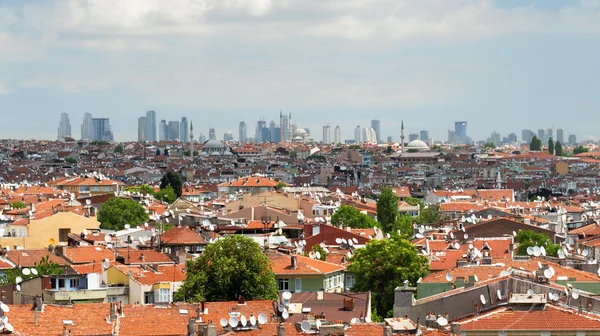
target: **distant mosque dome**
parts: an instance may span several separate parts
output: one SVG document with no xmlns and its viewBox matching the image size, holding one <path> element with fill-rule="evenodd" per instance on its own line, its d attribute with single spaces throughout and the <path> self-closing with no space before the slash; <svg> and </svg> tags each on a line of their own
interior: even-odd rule
<svg viewBox="0 0 600 336">
<path fill-rule="evenodd" d="M 307 132 L 304 129 L 298 128 L 294 133 L 294 137 L 300 137 L 305 138 L 303 137 L 307 136 Z"/>
<path fill-rule="evenodd" d="M 414 140 L 410 142 L 409 142 L 406 147 L 406 151 L 407 150 L 427 151 L 431 149 L 430 148 L 424 141 L 420 140 Z"/>
</svg>

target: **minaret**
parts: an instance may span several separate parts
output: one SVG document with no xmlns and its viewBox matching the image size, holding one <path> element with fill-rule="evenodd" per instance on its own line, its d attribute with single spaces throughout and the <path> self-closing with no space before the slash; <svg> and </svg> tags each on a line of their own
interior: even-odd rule
<svg viewBox="0 0 600 336">
<path fill-rule="evenodd" d="M 284 142 L 283 135 L 284 134 L 283 129 L 284 131 L 283 124 L 283 115 L 281 109 L 280 112 L 280 142 Z"/>
<path fill-rule="evenodd" d="M 190 136 L 190 142 L 189 147 L 190 145 L 190 157 L 193 165 L 194 159 L 194 154 L 193 137 L 193 122 L 190 122 L 190 133 L 189 138 Z"/>
<path fill-rule="evenodd" d="M 292 115 L 290 111 L 288 119 L 288 141 L 292 141 L 294 136 L 293 134 L 292 123 Z"/>
<path fill-rule="evenodd" d="M 403 154 L 404 152 L 404 138 L 405 140 L 404 132 L 404 128 L 403 119 L 401 122 L 401 137 L 400 135 L 401 143 L 401 150 Z"/>
</svg>

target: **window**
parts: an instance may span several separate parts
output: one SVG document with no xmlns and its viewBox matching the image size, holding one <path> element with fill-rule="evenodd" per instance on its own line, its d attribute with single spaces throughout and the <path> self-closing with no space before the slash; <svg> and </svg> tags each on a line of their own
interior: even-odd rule
<svg viewBox="0 0 600 336">
<path fill-rule="evenodd" d="M 144 304 L 153 304 L 154 302 L 154 293 L 150 291 L 151 292 L 145 292 L 144 295 Z"/>
<path fill-rule="evenodd" d="M 289 290 L 289 279 L 279 279 L 277 280 L 278 284 L 278 289 L 281 291 L 285 291 Z"/>
<path fill-rule="evenodd" d="M 60 229 L 59 230 L 59 242 L 67 242 L 68 238 L 68 234 L 72 233 L 70 228 L 62 228 Z"/>
<path fill-rule="evenodd" d="M 155 303 L 156 302 L 170 302 L 170 289 L 166 288 L 167 289 L 160 289 L 156 291 Z"/>
<path fill-rule="evenodd" d="M 117 302 L 117 297 L 115 296 L 111 296 L 107 297 L 107 302 Z"/>
<path fill-rule="evenodd" d="M 58 289 L 65 289 L 65 287 L 66 279 L 63 278 L 59 278 L 58 281 Z"/>
<path fill-rule="evenodd" d="M 345 287 L 350 289 L 354 287 L 354 284 L 355 280 L 353 275 L 346 275 L 346 280 Z"/>
<path fill-rule="evenodd" d="M 80 284 L 80 279 L 78 278 L 74 278 L 70 279 L 70 287 L 73 288 L 79 288 Z"/>
<path fill-rule="evenodd" d="M 339 276 L 334 276 L 333 281 L 333 287 L 337 287 L 339 282 Z"/>
</svg>

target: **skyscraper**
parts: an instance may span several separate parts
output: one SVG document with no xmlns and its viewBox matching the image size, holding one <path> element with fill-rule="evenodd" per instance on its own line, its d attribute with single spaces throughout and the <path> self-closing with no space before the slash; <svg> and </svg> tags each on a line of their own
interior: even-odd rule
<svg viewBox="0 0 600 336">
<path fill-rule="evenodd" d="M 109 118 L 92 118 L 93 131 L 92 138 L 93 141 L 113 141 L 114 139 L 113 132 L 112 134 Z"/>
<path fill-rule="evenodd" d="M 180 124 L 179 138 L 180 142 L 185 142 L 189 141 L 189 125 L 188 120 L 186 117 L 182 117 Z"/>
<path fill-rule="evenodd" d="M 290 135 L 290 118 L 287 116 L 289 115 L 282 115 L 281 120 L 282 118 L 282 126 L 281 124 L 282 132 L 282 141 L 284 142 L 289 141 Z"/>
<path fill-rule="evenodd" d="M 150 110 L 146 112 L 146 130 L 145 132 L 146 140 L 151 142 L 156 141 L 158 140 L 157 136 L 156 123 L 156 115 L 155 111 L 151 110 Z"/>
<path fill-rule="evenodd" d="M 575 134 L 571 134 L 570 136 L 569 134 L 568 141 L 569 145 L 573 146 L 573 145 L 577 144 L 577 139 Z"/>
<path fill-rule="evenodd" d="M 355 143 L 360 143 L 361 141 L 361 129 L 360 125 L 357 125 L 354 131 L 354 137 Z"/>
<path fill-rule="evenodd" d="M 334 136 L 334 143 L 339 144 L 337 143 L 341 143 L 341 130 L 339 125 L 335 127 Z"/>
<path fill-rule="evenodd" d="M 414 140 L 418 140 L 419 138 L 419 134 L 415 133 L 410 133 L 409 136 L 409 142 L 410 142 Z"/>
<path fill-rule="evenodd" d="M 71 126 L 68 115 L 67 113 L 61 113 L 61 118 L 58 129 L 58 140 L 61 140 L 71 136 Z"/>
<path fill-rule="evenodd" d="M 524 143 L 528 144 L 532 142 L 531 141 L 535 133 L 529 129 L 525 129 L 523 130 L 522 131 L 521 142 Z"/>
<path fill-rule="evenodd" d="M 331 127 L 330 125 L 327 125 L 323 126 L 323 138 L 322 142 L 326 144 L 331 142 Z"/>
<path fill-rule="evenodd" d="M 465 121 L 457 121 L 456 123 L 455 121 L 455 126 L 454 135 L 457 136 L 461 144 L 466 144 L 470 143 L 470 139 L 468 138 L 467 131 L 467 122 Z"/>
<path fill-rule="evenodd" d="M 87 111 L 84 115 L 83 122 L 81 128 L 81 139 L 86 140 L 91 140 L 93 137 L 93 129 L 92 114 L 88 112 Z"/>
<path fill-rule="evenodd" d="M 246 142 L 247 138 L 247 125 L 245 121 L 241 121 L 239 124 L 239 141 L 242 142 Z"/>
<path fill-rule="evenodd" d="M 256 129 L 255 136 L 257 142 L 264 142 L 269 140 L 263 138 L 263 129 L 266 128 L 266 121 L 261 118 L 257 123 Z"/>
<path fill-rule="evenodd" d="M 507 138 L 507 142 L 510 144 L 518 143 L 517 142 L 517 135 L 514 133 L 510 133 Z"/>
<path fill-rule="evenodd" d="M 168 128 L 166 120 L 162 119 L 159 124 L 158 137 L 158 141 L 164 141 L 168 139 Z"/>
<path fill-rule="evenodd" d="M 168 133 L 167 131 L 168 136 L 168 140 L 174 141 L 176 140 L 180 140 L 180 133 L 179 135 L 180 129 L 180 125 L 179 121 L 169 121 L 168 126 Z"/>
<path fill-rule="evenodd" d="M 558 128 L 560 129 L 556 129 L 556 137 L 555 141 L 561 142 L 561 144 L 564 144 L 565 142 L 565 133 L 564 128 Z"/>
<path fill-rule="evenodd" d="M 216 132 L 214 127 L 210 127 L 209 130 L 209 139 L 212 140 L 216 140 Z"/>
<path fill-rule="evenodd" d="M 419 139 L 427 143 L 429 142 L 429 132 L 426 130 L 421 130 L 419 135 Z"/>
<path fill-rule="evenodd" d="M 225 142 L 233 141 L 234 140 L 233 136 L 233 132 L 231 131 L 226 131 L 225 133 L 224 131 L 224 136 L 223 138 Z"/>
<path fill-rule="evenodd" d="M 146 133 L 146 117 L 141 117 L 139 118 L 138 119 L 138 141 L 141 141 L 139 142 L 146 140 L 145 131 Z"/>
<path fill-rule="evenodd" d="M 372 120 L 371 121 L 371 129 L 373 129 L 376 135 L 376 141 L 378 144 L 381 140 L 380 124 L 380 120 L 378 119 L 374 119 Z"/>
</svg>

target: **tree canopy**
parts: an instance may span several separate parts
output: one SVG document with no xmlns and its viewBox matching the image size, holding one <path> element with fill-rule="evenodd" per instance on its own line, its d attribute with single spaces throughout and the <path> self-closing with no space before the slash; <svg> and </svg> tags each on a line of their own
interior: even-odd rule
<svg viewBox="0 0 600 336">
<path fill-rule="evenodd" d="M 102 224 L 99 226 L 103 229 L 114 230 L 122 230 L 126 223 L 134 227 L 148 221 L 149 217 L 142 205 L 132 200 L 115 197 L 103 204 L 98 213 L 98 221 Z"/>
<path fill-rule="evenodd" d="M 552 137 L 551 136 L 548 140 L 548 150 L 549 154 L 554 155 L 555 151 L 555 145 Z"/>
<path fill-rule="evenodd" d="M 331 219 L 331 223 L 338 226 L 341 225 L 345 227 L 347 226 L 353 228 L 358 229 L 362 229 L 371 228 L 375 226 L 380 228 L 380 224 L 374 219 L 365 214 L 362 213 L 357 209 L 351 206 L 341 205 L 334 214 Z"/>
<path fill-rule="evenodd" d="M 173 189 L 170 185 L 167 185 L 166 187 L 154 193 L 154 197 L 159 200 L 166 202 L 170 204 L 174 203 L 177 199 L 177 195 L 176 195 L 174 190 Z"/>
<path fill-rule="evenodd" d="M 496 145 L 494 143 L 490 142 L 486 142 L 483 147 L 485 149 L 495 149 L 496 147 Z"/>
<path fill-rule="evenodd" d="M 182 182 L 180 177 L 179 174 L 173 171 L 169 171 L 163 176 L 161 180 L 160 189 L 164 189 L 168 186 L 172 187 L 175 194 L 178 198 L 181 197 L 182 191 Z"/>
<path fill-rule="evenodd" d="M 26 204 L 20 201 L 17 201 L 10 203 L 10 207 L 13 209 L 17 210 L 26 208 Z"/>
<path fill-rule="evenodd" d="M 208 245 L 202 254 L 196 259 L 187 262 L 187 277 L 180 288 L 175 294 L 175 301 L 199 302 L 203 300 L 210 301 L 228 301 L 237 300 L 240 295 L 246 299 L 273 300 L 277 298 L 277 284 L 267 256 L 263 252 L 259 244 L 253 240 L 241 235 L 231 235 Z"/>
<path fill-rule="evenodd" d="M 37 271 L 38 275 L 31 273 L 28 275 L 24 275 L 20 266 L 6 270 L 4 277 L 0 278 L 0 283 L 11 284 L 16 284 L 16 278 L 20 277 L 25 280 L 45 275 L 57 275 L 62 274 L 63 270 L 59 265 L 49 260 L 49 256 L 45 256 L 41 258 L 39 263 L 34 263 L 34 267 Z"/>
<path fill-rule="evenodd" d="M 384 232 L 389 232 L 394 230 L 394 225 L 399 215 L 398 204 L 398 197 L 395 195 L 390 187 L 383 187 L 377 201 L 377 219 L 381 226 Z"/>
<path fill-rule="evenodd" d="M 517 250 L 517 255 L 527 255 L 527 248 L 535 246 L 542 246 L 545 248 L 547 256 L 557 256 L 558 250 L 561 247 L 557 244 L 554 244 L 550 238 L 546 235 L 529 230 L 520 230 L 517 235 L 515 240 L 519 243 Z"/>
<path fill-rule="evenodd" d="M 555 143 L 555 147 L 554 149 L 555 153 L 553 153 L 557 156 L 564 156 L 565 154 L 562 145 L 560 141 L 558 141 Z"/>
<path fill-rule="evenodd" d="M 327 256 L 327 252 L 318 244 L 316 245 L 314 245 L 311 249 L 312 252 L 319 252 L 320 256 L 319 260 L 324 261 L 326 261 Z"/>
<path fill-rule="evenodd" d="M 531 141 L 530 144 L 530 150 L 535 151 L 540 151 L 542 147 L 542 143 L 540 139 L 535 136 L 533 136 Z"/>
<path fill-rule="evenodd" d="M 589 152 L 589 148 L 585 147 L 581 145 L 579 145 L 573 149 L 573 153 L 574 155 L 582 153 Z"/>
<path fill-rule="evenodd" d="M 402 286 L 405 280 L 409 281 L 410 285 L 415 286 L 418 279 L 428 273 L 428 258 L 418 254 L 417 250 L 405 236 L 393 233 L 390 239 L 372 240 L 366 244 L 365 248 L 355 249 L 355 254 L 350 260 L 348 271 L 356 276 L 353 291 L 371 291 L 373 296 L 372 305 L 382 317 L 392 316 L 392 312 L 394 301 L 394 288 Z"/>
</svg>

